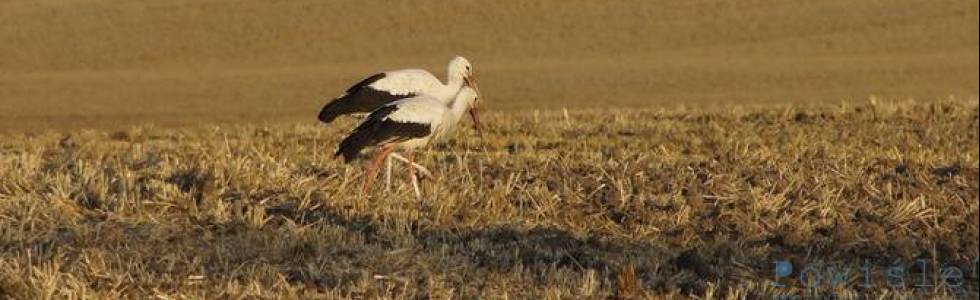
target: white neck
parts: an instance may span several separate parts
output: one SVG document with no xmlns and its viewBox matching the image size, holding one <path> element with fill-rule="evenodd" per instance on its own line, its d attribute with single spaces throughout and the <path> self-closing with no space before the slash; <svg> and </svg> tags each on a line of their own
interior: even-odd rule
<svg viewBox="0 0 980 300">
<path fill-rule="evenodd" d="M 447 73 L 447 82 L 442 88 L 444 94 L 442 98 L 451 101 L 455 98 L 455 96 L 463 85 L 463 78 L 462 74 L 453 72 L 452 68 L 448 68 Z"/>
<path fill-rule="evenodd" d="M 451 108 L 453 120 L 451 120 L 453 124 L 458 123 L 466 112 L 470 109 L 470 101 L 457 97 L 452 103 L 450 108 Z"/>
</svg>

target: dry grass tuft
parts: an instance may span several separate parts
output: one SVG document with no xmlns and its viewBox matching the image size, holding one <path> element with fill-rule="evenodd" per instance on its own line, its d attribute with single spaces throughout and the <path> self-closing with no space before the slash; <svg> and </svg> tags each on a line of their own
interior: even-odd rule
<svg viewBox="0 0 980 300">
<path fill-rule="evenodd" d="M 632 264 L 628 264 L 620 270 L 617 281 L 617 285 L 618 287 L 616 297 L 618 299 L 633 299 L 637 294 L 639 287 L 639 283 L 636 275 L 635 268 Z"/>
</svg>

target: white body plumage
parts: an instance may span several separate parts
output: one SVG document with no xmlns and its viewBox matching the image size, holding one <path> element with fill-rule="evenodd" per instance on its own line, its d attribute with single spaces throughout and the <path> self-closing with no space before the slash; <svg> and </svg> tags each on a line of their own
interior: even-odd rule
<svg viewBox="0 0 980 300">
<path fill-rule="evenodd" d="M 426 146 L 440 139 L 453 129 L 467 111 L 472 112 L 478 100 L 478 96 L 475 90 L 465 86 L 457 94 L 449 105 L 432 96 L 426 95 L 417 96 L 389 103 L 374 111 L 342 142 L 336 154 L 342 155 L 349 161 L 364 148 L 371 147 L 387 147 L 405 150 L 412 150 Z"/>
<path fill-rule="evenodd" d="M 403 99 L 423 95 L 429 95 L 445 104 L 451 103 L 459 91 L 464 85 L 475 86 L 471 65 L 468 60 L 462 57 L 456 57 L 450 61 L 447 70 L 447 79 L 446 83 L 441 82 L 437 77 L 427 71 L 418 69 L 409 69 L 390 71 L 379 73 L 364 79 L 346 90 L 344 94 L 336 98 L 323 107 L 319 115 L 320 122 L 329 123 L 341 115 L 370 112 L 385 105 Z"/>
</svg>

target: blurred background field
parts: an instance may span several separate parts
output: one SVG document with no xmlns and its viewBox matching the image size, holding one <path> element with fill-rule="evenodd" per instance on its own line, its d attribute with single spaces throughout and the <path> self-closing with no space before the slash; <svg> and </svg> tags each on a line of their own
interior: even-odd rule
<svg viewBox="0 0 980 300">
<path fill-rule="evenodd" d="M 525 108 L 568 107 L 713 106 L 719 104 L 801 104 L 864 101 L 872 94 L 888 99 L 971 98 L 978 94 L 978 2 L 962 0 L 783 1 L 771 0 L 729 1 L 416 1 L 393 3 L 386 1 L 228 1 L 0 0 L 0 131 L 36 131 L 48 129 L 117 128 L 149 123 L 167 126 L 216 122 L 257 123 L 310 120 L 321 105 L 360 77 L 388 68 L 423 67 L 443 76 L 446 61 L 457 53 L 474 61 L 490 109 L 504 111 Z"/>
</svg>

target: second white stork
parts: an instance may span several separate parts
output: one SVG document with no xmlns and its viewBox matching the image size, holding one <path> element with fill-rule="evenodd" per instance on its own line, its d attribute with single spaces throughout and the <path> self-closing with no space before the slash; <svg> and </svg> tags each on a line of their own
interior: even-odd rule
<svg viewBox="0 0 980 300">
<path fill-rule="evenodd" d="M 370 112 L 392 102 L 421 95 L 430 95 L 446 104 L 450 103 L 464 85 L 476 88 L 472 64 L 465 58 L 457 56 L 448 63 L 447 83 L 441 82 L 438 78 L 427 71 L 419 69 L 409 69 L 390 71 L 379 73 L 366 78 L 347 89 L 345 93 L 326 104 L 320 112 L 318 118 L 321 122 L 330 123 L 338 117 L 349 114 Z"/>
<path fill-rule="evenodd" d="M 416 170 L 427 173 L 426 169 L 414 162 L 414 150 L 429 145 L 443 137 L 458 123 L 464 114 L 468 112 L 474 120 L 474 127 L 480 128 L 477 110 L 479 98 L 475 88 L 463 87 L 457 94 L 449 105 L 434 97 L 425 95 L 414 97 L 393 102 L 374 111 L 347 137 L 342 141 L 335 155 L 343 157 L 346 162 L 352 162 L 364 148 L 374 147 L 378 149 L 367 171 L 362 193 L 366 193 L 371 186 L 381 164 L 390 155 L 408 163 L 408 167 L 416 196 L 420 197 Z M 407 160 L 393 151 L 402 150 L 407 152 Z"/>
</svg>

